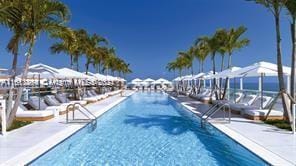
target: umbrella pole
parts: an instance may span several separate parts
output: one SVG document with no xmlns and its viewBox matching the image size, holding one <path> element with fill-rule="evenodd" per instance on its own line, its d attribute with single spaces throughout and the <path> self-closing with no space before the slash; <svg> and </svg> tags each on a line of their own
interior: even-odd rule
<svg viewBox="0 0 296 166">
<path fill-rule="evenodd" d="M 261 73 L 261 83 L 260 81 L 261 87 L 261 109 L 263 109 L 263 73 Z"/>
<path fill-rule="evenodd" d="M 243 88 L 243 78 L 240 78 L 240 89 L 242 92 Z"/>
</svg>

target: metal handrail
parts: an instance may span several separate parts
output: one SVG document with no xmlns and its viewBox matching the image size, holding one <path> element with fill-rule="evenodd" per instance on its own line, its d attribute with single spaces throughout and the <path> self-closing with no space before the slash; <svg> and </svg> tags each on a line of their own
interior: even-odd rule
<svg viewBox="0 0 296 166">
<path fill-rule="evenodd" d="M 74 122 L 75 118 L 75 110 L 77 110 L 84 115 L 87 119 L 91 120 L 91 122 L 94 126 L 95 123 L 96 125 L 96 116 L 92 113 L 85 107 L 81 104 L 79 103 L 75 103 L 73 104 L 69 104 L 66 109 L 66 121 L 67 123 L 71 122 L 69 120 L 69 114 L 71 107 L 73 111 L 72 112 L 72 119 Z M 84 109 L 83 111 L 79 108 L 83 108 Z M 94 125 L 92 122 L 95 121 Z M 87 113 L 84 112 L 86 111 Z M 78 108 L 77 106 L 78 104 Z"/>
<path fill-rule="evenodd" d="M 223 103 L 221 106 L 217 107 L 220 103 L 217 103 L 204 113 L 202 114 L 201 119 L 201 126 L 203 126 L 204 122 L 207 122 L 208 121 L 208 117 L 209 118 L 215 114 L 222 109 L 223 109 L 224 115 L 224 117 L 222 118 L 226 119 L 226 108 L 228 111 L 228 123 L 232 122 L 231 121 L 231 116 L 230 105 L 227 103 Z M 217 109 L 214 109 L 215 108 Z"/>
</svg>

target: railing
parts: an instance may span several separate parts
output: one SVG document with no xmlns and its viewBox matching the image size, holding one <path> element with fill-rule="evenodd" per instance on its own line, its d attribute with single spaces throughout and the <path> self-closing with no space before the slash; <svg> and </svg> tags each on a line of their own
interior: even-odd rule
<svg viewBox="0 0 296 166">
<path fill-rule="evenodd" d="M 92 131 L 96 129 L 97 123 L 96 116 L 85 107 L 82 104 L 78 103 L 73 103 L 75 104 L 70 104 L 67 106 L 66 113 L 66 123 L 90 123 Z M 76 110 L 80 112 L 80 113 L 86 117 L 86 119 L 81 119 L 75 118 L 75 112 Z M 69 114 L 71 110 L 72 112 L 72 120 L 69 119 Z"/>
<path fill-rule="evenodd" d="M 211 107 L 205 112 L 201 115 L 201 126 L 204 127 L 205 122 L 208 122 L 208 119 L 217 113 L 217 112 L 222 110 L 224 114 L 223 115 L 223 119 L 226 120 L 226 109 L 228 112 L 228 116 L 227 120 L 229 124 L 231 121 L 231 114 L 230 107 L 228 103 L 221 103 L 219 102 L 217 103 Z"/>
</svg>

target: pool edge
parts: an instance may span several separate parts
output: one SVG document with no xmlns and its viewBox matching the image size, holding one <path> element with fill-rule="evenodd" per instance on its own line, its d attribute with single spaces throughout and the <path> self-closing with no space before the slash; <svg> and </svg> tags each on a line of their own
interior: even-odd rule
<svg viewBox="0 0 296 166">
<path fill-rule="evenodd" d="M 89 123 L 85 123 L 87 124 L 80 125 L 76 125 L 67 127 L 66 129 L 55 134 L 45 140 L 41 142 L 12 158 L 8 160 L 3 163 L 0 163 L 0 166 L 13 165 L 27 165 L 31 163 L 58 145 L 66 140 L 73 135 L 81 130 L 86 127 Z M 100 111 L 95 113 L 96 118 L 98 118 L 99 117 L 127 99 L 135 93 L 133 90 L 132 92 L 112 103 L 107 106 Z"/>
<path fill-rule="evenodd" d="M 210 125 L 218 130 L 237 143 L 245 148 L 258 157 L 266 162 L 271 165 L 278 165 L 293 166 L 294 164 L 269 150 L 260 145 L 253 141 L 245 137 L 239 133 L 234 130 L 231 129 L 223 124 L 213 123 L 214 122 L 209 122 Z M 184 110 L 189 111 L 194 114 L 193 109 L 181 102 L 176 98 L 168 94 L 169 97 L 181 105 L 184 109 Z"/>
</svg>

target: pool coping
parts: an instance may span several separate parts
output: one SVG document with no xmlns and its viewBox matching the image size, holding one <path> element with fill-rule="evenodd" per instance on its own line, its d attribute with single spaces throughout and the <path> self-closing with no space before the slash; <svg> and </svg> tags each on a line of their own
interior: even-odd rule
<svg viewBox="0 0 296 166">
<path fill-rule="evenodd" d="M 61 131 L 55 134 L 43 141 L 38 143 L 34 146 L 25 150 L 25 151 L 4 162 L 5 163 L 0 163 L 0 166 L 13 165 L 26 165 L 30 163 L 44 154 L 77 132 L 89 124 L 90 123 L 84 123 L 86 124 L 81 124 L 77 125 L 77 124 L 73 125 L 69 125 L 68 127 Z M 129 93 L 125 96 L 115 101 L 103 108 L 99 111 L 95 112 L 94 114 L 97 118 L 101 116 L 105 113 L 112 109 L 114 107 L 122 102 L 135 93 L 134 91 L 129 91 Z"/>
<path fill-rule="evenodd" d="M 287 160 L 267 149 L 257 143 L 246 137 L 234 130 L 221 123 L 214 123 L 210 121 L 208 121 L 210 125 L 211 125 L 227 136 L 229 137 L 242 146 L 266 162 L 271 165 L 278 166 L 283 166 L 281 165 L 290 166 L 295 165 L 291 162 Z M 171 98 L 177 102 L 182 106 L 188 111 L 194 113 L 194 111 L 192 107 L 188 106 L 181 102 L 176 98 L 168 94 Z"/>
</svg>

